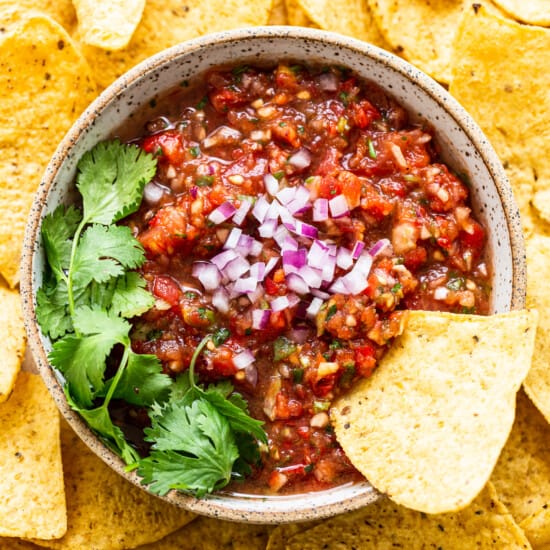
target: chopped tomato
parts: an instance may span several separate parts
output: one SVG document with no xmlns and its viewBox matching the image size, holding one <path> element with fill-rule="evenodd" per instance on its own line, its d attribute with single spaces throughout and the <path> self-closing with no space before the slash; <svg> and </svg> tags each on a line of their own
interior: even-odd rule
<svg viewBox="0 0 550 550">
<path fill-rule="evenodd" d="M 376 356 L 376 349 L 372 346 L 368 344 L 354 348 L 355 355 L 356 370 L 359 375 L 366 378 L 370 376 L 374 370 L 377 361 Z"/>
<path fill-rule="evenodd" d="M 154 295 L 173 306 L 178 305 L 181 294 L 182 294 L 181 289 L 177 283 L 170 277 L 157 275 L 153 281 L 152 291 Z"/>
<path fill-rule="evenodd" d="M 147 152 L 152 154 L 158 158 L 161 163 L 165 162 L 174 165 L 179 165 L 185 160 L 186 156 L 181 134 L 171 131 L 167 131 L 162 133 L 153 135 L 145 138 L 142 143 L 142 148 Z"/>
</svg>

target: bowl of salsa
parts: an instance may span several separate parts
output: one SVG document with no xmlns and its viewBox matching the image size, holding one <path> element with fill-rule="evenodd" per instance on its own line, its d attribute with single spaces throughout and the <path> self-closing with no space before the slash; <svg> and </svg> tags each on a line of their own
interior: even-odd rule
<svg viewBox="0 0 550 550">
<path fill-rule="evenodd" d="M 177 46 L 140 64 L 105 90 L 69 131 L 48 167 L 29 219 L 22 272 L 22 287 L 30 346 L 40 371 L 65 418 L 91 448 L 125 478 L 168 501 L 199 513 L 239 521 L 274 523 L 319 518 L 357 508 L 379 497 L 352 465 L 336 440 L 330 419 L 330 404 L 360 379 L 370 377 L 395 337 L 401 335 L 411 308 L 483 315 L 506 311 L 524 305 L 525 272 L 519 215 L 498 157 L 471 118 L 437 83 L 399 58 L 366 43 L 313 29 L 266 27 L 219 33 Z"/>
</svg>

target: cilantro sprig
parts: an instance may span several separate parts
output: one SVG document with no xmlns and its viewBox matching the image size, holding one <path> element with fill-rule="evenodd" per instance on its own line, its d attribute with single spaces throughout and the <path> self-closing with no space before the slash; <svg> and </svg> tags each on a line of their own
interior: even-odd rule
<svg viewBox="0 0 550 550">
<path fill-rule="evenodd" d="M 155 298 L 145 289 L 145 282 L 135 270 L 145 262 L 144 250 L 129 228 L 116 223 L 139 208 L 145 184 L 152 179 L 156 170 L 156 159 L 135 146 L 110 141 L 99 144 L 81 158 L 77 166 L 76 186 L 82 197 L 82 208 L 60 206 L 43 219 L 42 236 L 47 263 L 42 286 L 37 293 L 37 319 L 43 331 L 54 342 L 48 358 L 64 379 L 64 389 L 68 402 L 112 450 L 138 471 L 153 492 L 163 494 L 172 489 L 187 490 L 199 496 L 225 486 L 232 477 L 244 476 L 259 457 L 258 442 L 267 442 L 261 422 L 249 417 L 246 403 L 227 381 L 203 387 L 196 383 L 194 371 L 196 361 L 208 343 L 219 347 L 229 336 L 227 329 L 220 329 L 206 336 L 196 349 L 188 374 L 175 380 L 163 373 L 161 363 L 155 355 L 136 354 L 131 347 L 129 319 L 140 315 L 152 307 Z M 130 405 L 147 408 L 152 426 L 144 431 L 152 450 L 150 456 L 142 458 L 110 417 L 109 406 L 113 399 L 125 400 Z"/>
</svg>

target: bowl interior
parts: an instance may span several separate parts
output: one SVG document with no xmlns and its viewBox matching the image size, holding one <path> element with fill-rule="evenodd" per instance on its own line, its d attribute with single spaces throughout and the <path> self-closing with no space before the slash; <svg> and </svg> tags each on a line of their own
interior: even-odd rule
<svg viewBox="0 0 550 550">
<path fill-rule="evenodd" d="M 141 485 L 137 474 L 126 472 L 122 461 L 102 444 L 67 404 L 60 382 L 46 360 L 52 343 L 41 334 L 36 322 L 33 297 L 41 285 L 45 258 L 39 235 L 41 220 L 59 204 L 70 202 L 77 163 L 82 154 L 98 142 L 111 136 L 114 130 L 152 101 L 171 89 L 212 67 L 225 64 L 273 64 L 285 59 L 302 61 L 312 64 L 339 64 L 351 68 L 360 76 L 375 82 L 406 108 L 413 117 L 428 120 L 444 153 L 444 158 L 457 172 L 466 174 L 473 184 L 471 190 L 475 213 L 488 229 L 490 261 L 493 273 L 492 313 L 523 307 L 525 291 L 525 270 L 522 235 L 518 212 L 501 166 L 493 150 L 473 121 L 445 90 L 421 72 L 388 52 L 352 39 L 316 30 L 285 27 L 260 27 L 216 34 L 177 46 L 144 62 L 122 77 L 104 92 L 78 120 L 60 145 L 48 167 L 32 208 L 26 235 L 22 268 L 22 293 L 30 346 L 41 373 L 64 416 L 93 451 L 131 482 Z M 277 523 L 325 517 L 360 507 L 377 499 L 377 493 L 365 482 L 305 495 L 271 497 L 228 494 L 218 494 L 199 500 L 173 491 L 163 499 L 202 514 L 231 520 L 264 523 Z"/>
</svg>

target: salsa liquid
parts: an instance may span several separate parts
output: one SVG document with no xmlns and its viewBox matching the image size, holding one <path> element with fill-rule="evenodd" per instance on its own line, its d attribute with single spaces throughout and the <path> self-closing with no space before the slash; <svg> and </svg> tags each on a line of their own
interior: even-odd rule
<svg viewBox="0 0 550 550">
<path fill-rule="evenodd" d="M 490 274 L 484 257 L 485 231 L 472 215 L 467 186 L 440 159 L 430 128 L 410 124 L 405 110 L 375 85 L 342 68 L 281 64 L 270 70 L 242 66 L 209 71 L 201 85 L 171 93 L 160 106 L 160 114 L 146 123 L 145 131 L 128 137 L 159 158 L 156 178 L 146 186 L 142 208 L 126 221 L 146 250 L 147 260 L 141 271 L 157 301 L 154 308 L 135 321 L 132 337 L 134 351 L 158 355 L 165 372 L 175 376 L 187 369 L 196 346 L 206 334 L 224 327 L 230 336 L 220 347 L 210 346 L 200 357 L 196 368 L 202 382 L 229 378 L 248 402 L 251 415 L 264 421 L 270 444 L 262 450 L 262 460 L 246 479 L 233 482 L 229 488 L 239 492 L 276 493 L 311 491 L 361 479 L 334 438 L 329 416 L 331 402 L 361 377 L 369 377 L 392 341 L 404 329 L 407 308 L 486 314 L 489 308 Z M 147 424 L 147 413 L 124 405 L 115 414 L 124 426 L 139 430 Z"/>
</svg>

